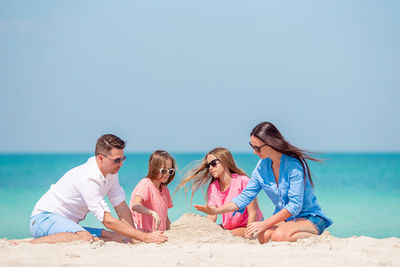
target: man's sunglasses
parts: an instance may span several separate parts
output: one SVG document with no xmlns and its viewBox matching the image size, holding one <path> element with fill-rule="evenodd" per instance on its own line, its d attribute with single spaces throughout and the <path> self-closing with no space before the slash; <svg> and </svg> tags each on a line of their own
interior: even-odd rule
<svg viewBox="0 0 400 267">
<path fill-rule="evenodd" d="M 170 176 L 174 174 L 175 170 L 174 168 L 167 169 L 165 168 L 160 168 L 159 171 L 162 175 L 166 174 L 167 172 Z"/>
<path fill-rule="evenodd" d="M 216 167 L 217 163 L 219 160 L 220 159 L 215 159 L 206 164 L 206 168 L 209 169 L 211 165 L 213 168 Z"/>
<path fill-rule="evenodd" d="M 265 144 L 261 146 L 255 146 L 251 144 L 253 143 L 249 142 L 249 144 L 253 150 L 254 150 L 259 153 L 261 152 L 261 148 L 265 146 L 267 146 L 267 144 Z"/>
<path fill-rule="evenodd" d="M 123 158 L 112 159 L 103 154 L 100 155 L 102 155 L 112 161 L 113 161 L 114 164 L 120 164 L 120 163 L 125 161 L 126 157 L 126 156 L 121 157 Z"/>
</svg>

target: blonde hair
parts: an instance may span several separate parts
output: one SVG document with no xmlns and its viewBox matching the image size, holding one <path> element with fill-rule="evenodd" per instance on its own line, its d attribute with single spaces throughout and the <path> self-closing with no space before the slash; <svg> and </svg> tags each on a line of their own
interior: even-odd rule
<svg viewBox="0 0 400 267">
<path fill-rule="evenodd" d="M 206 154 L 204 158 L 199 165 L 187 172 L 187 173 L 179 185 L 175 192 L 183 188 L 185 191 L 185 197 L 190 189 L 192 190 L 191 198 L 191 202 L 195 192 L 200 188 L 205 188 L 206 184 L 208 184 L 207 191 L 209 187 L 216 179 L 210 173 L 207 167 L 207 156 L 212 155 L 216 157 L 224 166 L 228 168 L 231 174 L 236 173 L 242 175 L 246 175 L 246 173 L 237 167 L 231 153 L 228 149 L 221 147 L 217 147 L 212 150 Z M 206 199 L 208 202 L 208 197 L 206 193 Z M 190 167 L 193 163 L 189 165 Z"/>
<path fill-rule="evenodd" d="M 151 179 L 157 179 L 160 172 L 159 170 L 164 163 L 164 166 L 167 160 L 171 160 L 172 164 L 172 169 L 174 167 L 175 171 L 172 176 L 171 174 L 168 179 L 165 183 L 162 183 L 163 185 L 167 185 L 172 182 L 175 176 L 176 171 L 176 163 L 174 159 L 168 152 L 161 150 L 155 150 L 150 157 L 147 177 Z"/>
</svg>

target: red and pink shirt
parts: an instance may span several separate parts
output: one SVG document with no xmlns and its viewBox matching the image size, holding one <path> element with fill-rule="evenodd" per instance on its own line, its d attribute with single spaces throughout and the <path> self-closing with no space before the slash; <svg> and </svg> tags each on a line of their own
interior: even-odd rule
<svg viewBox="0 0 400 267">
<path fill-rule="evenodd" d="M 140 196 L 142 199 L 142 205 L 147 208 L 157 212 L 161 220 L 159 228 L 160 232 L 166 230 L 166 226 L 168 215 L 168 209 L 173 207 L 171 196 L 167 186 L 161 184 L 161 191 L 152 183 L 151 179 L 146 177 L 141 180 L 136 186 L 133 191 L 131 195 L 130 205 L 131 211 L 133 206 L 132 204 L 133 200 L 136 195 Z M 139 229 L 149 232 L 156 230 L 156 226 L 152 216 L 132 211 L 132 216 L 133 214 L 133 219 Z"/>
<path fill-rule="evenodd" d="M 229 202 L 234 198 L 240 194 L 247 185 L 250 179 L 247 176 L 234 173 L 233 172 L 230 186 L 224 191 L 221 191 L 218 179 L 213 182 L 209 187 L 207 192 L 208 194 L 208 205 L 220 207 Z M 224 213 L 222 219 L 222 227 L 229 230 L 241 227 L 246 227 L 248 220 L 248 213 L 247 209 L 241 214 L 237 211 L 234 217 L 233 214 L 235 212 Z M 256 221 L 262 220 L 263 216 L 261 210 L 257 207 Z"/>
</svg>

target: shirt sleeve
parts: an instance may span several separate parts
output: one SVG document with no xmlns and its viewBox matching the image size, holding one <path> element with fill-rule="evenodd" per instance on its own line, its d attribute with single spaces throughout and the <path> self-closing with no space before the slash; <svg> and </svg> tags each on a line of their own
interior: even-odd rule
<svg viewBox="0 0 400 267">
<path fill-rule="evenodd" d="M 261 185 L 258 181 L 259 177 L 259 171 L 257 167 L 253 172 L 252 176 L 247 184 L 246 188 L 239 195 L 233 199 L 232 198 L 232 202 L 236 204 L 239 208 L 238 212 L 242 213 L 244 212 L 246 207 L 253 201 L 261 189 Z"/>
<path fill-rule="evenodd" d="M 215 197 L 215 188 L 214 184 L 212 184 L 208 187 L 207 194 L 208 198 L 208 202 L 207 204 L 211 206 L 217 206 L 217 203 Z"/>
<path fill-rule="evenodd" d="M 144 201 L 149 201 L 150 199 L 149 184 L 145 181 L 147 180 L 141 180 L 137 185 L 134 191 L 134 194 L 132 194 L 132 198 L 137 195 L 141 197 Z"/>
<path fill-rule="evenodd" d="M 125 202 L 125 193 L 122 187 L 120 186 L 118 176 L 117 176 L 114 181 L 112 186 L 108 194 L 108 197 L 113 207 L 115 207 L 122 203 L 124 200 Z"/>
<path fill-rule="evenodd" d="M 104 212 L 111 212 L 111 211 L 104 199 L 101 195 L 101 187 L 98 181 L 94 178 L 90 178 L 84 181 L 84 183 L 79 185 L 77 189 L 80 193 L 88 208 L 101 223 L 104 219 Z"/>
<path fill-rule="evenodd" d="M 303 206 L 304 190 L 305 183 L 304 182 L 304 174 L 302 169 L 299 165 L 298 167 L 292 169 L 289 174 L 289 180 L 288 199 L 288 203 L 284 208 L 289 211 L 292 215 L 294 217 L 296 217 L 301 211 Z"/>
</svg>

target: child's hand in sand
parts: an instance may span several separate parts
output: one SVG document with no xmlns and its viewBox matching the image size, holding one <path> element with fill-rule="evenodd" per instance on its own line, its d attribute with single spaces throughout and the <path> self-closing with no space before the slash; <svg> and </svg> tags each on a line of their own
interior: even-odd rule
<svg viewBox="0 0 400 267">
<path fill-rule="evenodd" d="M 166 235 L 164 235 L 162 231 L 153 231 L 155 232 L 147 233 L 147 234 L 144 240 L 145 243 L 154 243 L 158 244 L 166 242 L 168 239 Z"/>
<path fill-rule="evenodd" d="M 204 207 L 204 205 L 194 205 L 194 206 L 196 209 L 209 215 L 213 215 L 217 214 L 216 207 L 214 206 L 209 206 L 207 203 Z"/>
<path fill-rule="evenodd" d="M 158 214 L 156 214 L 158 213 L 152 210 L 149 210 L 155 222 L 155 227 L 156 225 L 155 229 L 152 230 L 158 230 L 161 222 L 161 220 Z"/>
<path fill-rule="evenodd" d="M 267 228 L 263 220 L 258 222 L 254 222 L 247 225 L 244 235 L 245 235 L 245 238 L 251 238 L 256 236 L 261 232 L 265 230 Z"/>
</svg>

